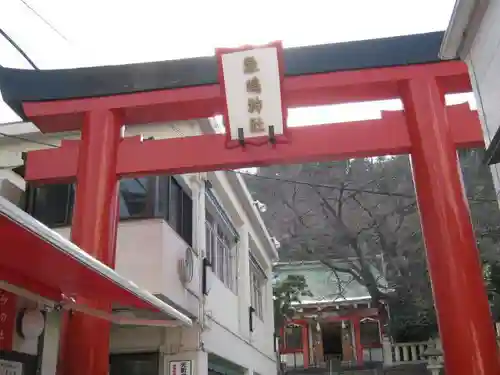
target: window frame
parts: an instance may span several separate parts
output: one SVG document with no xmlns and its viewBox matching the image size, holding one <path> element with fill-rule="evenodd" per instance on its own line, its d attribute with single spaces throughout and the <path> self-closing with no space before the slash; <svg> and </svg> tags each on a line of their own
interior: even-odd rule
<svg viewBox="0 0 500 375">
<path fill-rule="evenodd" d="M 110 353 L 109 358 L 109 362 L 110 366 L 109 371 L 110 375 L 112 375 L 118 372 L 117 370 L 121 370 L 125 367 L 129 366 L 137 361 L 144 361 L 148 363 L 151 367 L 156 368 L 151 371 L 151 374 L 144 374 L 149 375 L 157 374 L 160 369 L 160 363 L 161 357 L 159 352 L 137 352 L 135 353 Z"/>
<path fill-rule="evenodd" d="M 256 316 L 263 320 L 265 308 L 264 304 L 265 302 L 265 288 L 267 284 L 268 279 L 264 270 L 256 259 L 251 252 L 249 255 L 249 265 L 250 273 L 249 271 L 250 283 L 250 291 L 251 299 L 250 297 L 251 306 L 254 308 Z"/>
<path fill-rule="evenodd" d="M 380 321 L 376 319 L 370 319 L 370 318 L 364 321 L 360 321 L 359 330 L 360 328 L 360 341 L 362 346 L 366 348 L 376 348 L 381 347 L 382 343 L 381 332 Z"/>
<path fill-rule="evenodd" d="M 135 215 L 130 213 L 126 216 L 122 216 L 121 210 L 119 210 L 119 221 L 138 220 L 148 218 L 152 218 L 156 217 L 156 208 L 159 203 L 159 198 L 158 191 L 157 187 L 159 182 L 157 176 L 147 176 L 145 177 L 141 177 L 129 179 L 124 179 L 120 180 L 119 193 L 119 205 L 121 205 L 121 200 L 124 199 L 121 184 L 123 182 L 131 180 L 137 181 L 141 185 L 143 184 L 138 181 L 142 179 L 147 179 L 145 189 L 146 193 L 145 198 L 145 206 L 143 214 Z"/>
<path fill-rule="evenodd" d="M 207 260 L 208 260 L 214 274 L 223 284 L 235 294 L 238 294 L 238 280 L 237 273 L 238 267 L 239 237 L 236 230 L 229 217 L 213 193 L 207 188 L 205 196 L 206 201 L 205 218 L 205 225 L 206 243 L 205 247 Z"/>
<path fill-rule="evenodd" d="M 145 207 L 143 213 L 123 216 L 120 211 L 119 221 L 141 220 L 156 218 L 163 218 L 190 247 L 193 243 L 193 205 L 191 197 L 182 184 L 178 182 L 175 176 L 163 175 L 165 176 L 153 176 L 141 177 L 142 180 L 146 178 L 146 193 L 144 201 Z M 76 184 L 49 184 L 37 186 L 33 186 L 28 183 L 26 191 L 26 205 L 25 210 L 37 219 L 52 228 L 71 226 L 72 222 L 72 217 L 75 201 Z M 66 185 L 69 190 L 68 194 L 64 195 L 65 215 L 64 221 L 55 223 L 47 220 L 42 213 L 37 213 L 37 195 L 40 194 L 41 189 L 49 189 L 55 185 Z M 179 189 L 177 199 L 178 211 L 176 216 L 177 220 L 175 227 L 172 227 L 172 221 L 170 211 L 172 204 L 172 184 L 176 184 Z M 124 198 L 120 185 L 119 190 L 119 206 Z M 139 180 L 141 178 L 134 178 L 132 179 L 122 179 L 120 182 L 131 180 Z"/>
<path fill-rule="evenodd" d="M 303 342 L 302 337 L 303 333 L 303 329 L 301 325 L 292 324 L 286 325 L 283 329 L 283 344 L 281 349 L 282 353 L 286 353 L 301 352 L 303 348 Z M 289 329 L 292 332 L 288 332 Z"/>
<path fill-rule="evenodd" d="M 51 227 L 56 228 L 67 226 L 71 223 L 74 205 L 75 190 L 74 184 L 51 184 L 53 187 L 58 186 L 65 186 L 67 191 L 66 198 L 68 198 L 64 200 L 64 218 L 62 222 L 51 223 Z M 34 187 L 27 183 L 27 185 L 25 193 L 26 197 L 25 202 L 26 207 L 25 210 L 33 216 L 36 217 L 38 208 L 36 203 L 38 203 L 37 198 L 40 194 L 39 187 Z"/>
</svg>

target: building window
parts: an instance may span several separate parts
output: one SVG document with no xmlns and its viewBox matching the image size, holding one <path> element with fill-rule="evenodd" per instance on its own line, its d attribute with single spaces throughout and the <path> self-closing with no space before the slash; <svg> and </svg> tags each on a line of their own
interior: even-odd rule
<svg viewBox="0 0 500 375">
<path fill-rule="evenodd" d="M 175 178 L 163 179 L 163 184 L 168 184 L 168 186 L 160 190 L 169 192 L 165 198 L 159 200 L 166 202 L 164 211 L 160 210 L 163 214 L 162 216 L 166 219 L 170 226 L 190 245 L 192 245 L 193 229 L 192 223 L 193 219 L 192 213 L 193 209 L 192 201 L 191 197 L 187 194 Z"/>
<path fill-rule="evenodd" d="M 158 353 L 129 353 L 125 354 L 110 354 L 110 375 L 157 375 L 160 367 L 159 365 L 160 357 Z"/>
<path fill-rule="evenodd" d="M 44 223 L 51 226 L 63 226 L 70 222 L 72 217 L 74 194 L 75 193 L 73 185 L 65 184 L 55 184 L 51 185 L 48 185 L 33 189 L 27 189 L 27 193 L 32 196 L 27 198 L 29 213 L 33 216 Z"/>
<path fill-rule="evenodd" d="M 156 218 L 164 218 L 169 224 L 188 244 L 192 245 L 193 230 L 192 221 L 192 211 L 193 207 L 191 198 L 173 176 L 153 176 L 139 178 L 121 179 L 119 187 L 119 214 L 121 220 Z M 75 195 L 75 184 L 50 184 L 33 188 L 29 187 L 27 201 L 27 211 L 38 220 L 50 227 L 70 226 L 71 222 Z"/>
<path fill-rule="evenodd" d="M 124 179 L 120 181 L 119 192 L 120 208 L 119 210 L 121 219 L 142 218 L 154 216 L 156 199 L 155 188 L 157 181 L 157 177 L 144 177 L 142 178 Z"/>
<path fill-rule="evenodd" d="M 379 346 L 381 343 L 379 321 L 372 319 L 366 319 L 365 321 L 361 321 L 360 328 L 360 337 L 361 343 L 364 347 L 368 347 Z"/>
<path fill-rule="evenodd" d="M 294 351 L 302 349 L 302 327 L 295 325 L 290 325 L 285 327 L 283 331 L 284 335 L 283 342 L 284 342 L 283 349 L 284 352 L 289 351 Z"/>
<path fill-rule="evenodd" d="M 206 194 L 206 203 L 207 209 L 205 219 L 206 241 L 206 255 L 214 273 L 228 288 L 237 294 L 237 272 L 238 250 L 238 242 L 239 240 L 237 232 L 229 217 L 210 188 L 207 187 Z"/>
<path fill-rule="evenodd" d="M 255 309 L 255 314 L 261 319 L 263 319 L 263 314 L 264 308 L 263 304 L 264 300 L 264 288 L 266 284 L 267 279 L 263 270 L 254 257 L 250 253 L 250 272 L 251 294 L 251 306 Z"/>
<path fill-rule="evenodd" d="M 227 234 L 228 229 L 221 220 L 207 212 L 206 215 L 206 250 L 207 258 L 215 275 L 230 289 L 236 293 L 237 291 L 237 279 L 236 275 L 237 265 L 237 238 Z"/>
</svg>

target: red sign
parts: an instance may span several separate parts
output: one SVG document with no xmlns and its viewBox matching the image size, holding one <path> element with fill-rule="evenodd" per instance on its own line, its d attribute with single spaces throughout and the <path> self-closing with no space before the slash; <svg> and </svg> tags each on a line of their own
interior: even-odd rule
<svg viewBox="0 0 500 375">
<path fill-rule="evenodd" d="M 0 290 L 0 350 L 5 350 L 9 351 L 12 350 L 16 316 L 16 296 L 12 293 Z"/>
</svg>

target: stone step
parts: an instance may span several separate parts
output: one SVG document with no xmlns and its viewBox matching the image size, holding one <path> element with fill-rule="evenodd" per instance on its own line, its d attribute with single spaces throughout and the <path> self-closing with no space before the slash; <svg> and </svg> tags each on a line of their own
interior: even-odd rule
<svg viewBox="0 0 500 375">
<path fill-rule="evenodd" d="M 391 367 L 384 369 L 384 375 L 428 375 L 431 373 L 427 369 L 425 362 L 418 364 L 413 364 L 399 365 Z"/>
</svg>

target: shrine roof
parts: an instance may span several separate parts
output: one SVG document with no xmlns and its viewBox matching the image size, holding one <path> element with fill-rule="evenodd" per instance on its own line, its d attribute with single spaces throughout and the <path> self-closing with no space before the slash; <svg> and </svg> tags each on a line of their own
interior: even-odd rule
<svg viewBox="0 0 500 375">
<path fill-rule="evenodd" d="M 353 303 L 367 300 L 371 298 L 368 289 L 358 281 L 353 278 L 349 273 L 340 271 L 335 272 L 320 261 L 293 261 L 291 262 L 276 263 L 273 268 L 273 272 L 276 280 L 284 280 L 289 276 L 303 276 L 307 285 L 307 289 L 312 295 L 298 297 L 301 304 L 306 305 L 330 303 Z M 386 281 L 375 267 L 371 267 L 371 271 L 379 282 L 380 286 L 388 286 Z M 335 266 L 348 269 L 349 265 L 348 259 L 331 260 Z"/>
<path fill-rule="evenodd" d="M 0 68 L 0 88 L 4 101 L 19 115 L 26 120 L 22 108 L 22 102 L 32 102 L 107 96 L 158 90 L 182 88 L 214 84 L 218 84 L 218 74 L 215 56 L 210 56 L 167 61 L 58 70 L 35 70 Z M 377 39 L 290 48 L 285 49 L 285 76 L 293 76 L 398 66 L 439 62 L 438 55 L 444 32 L 432 32 L 428 33 Z"/>
</svg>

